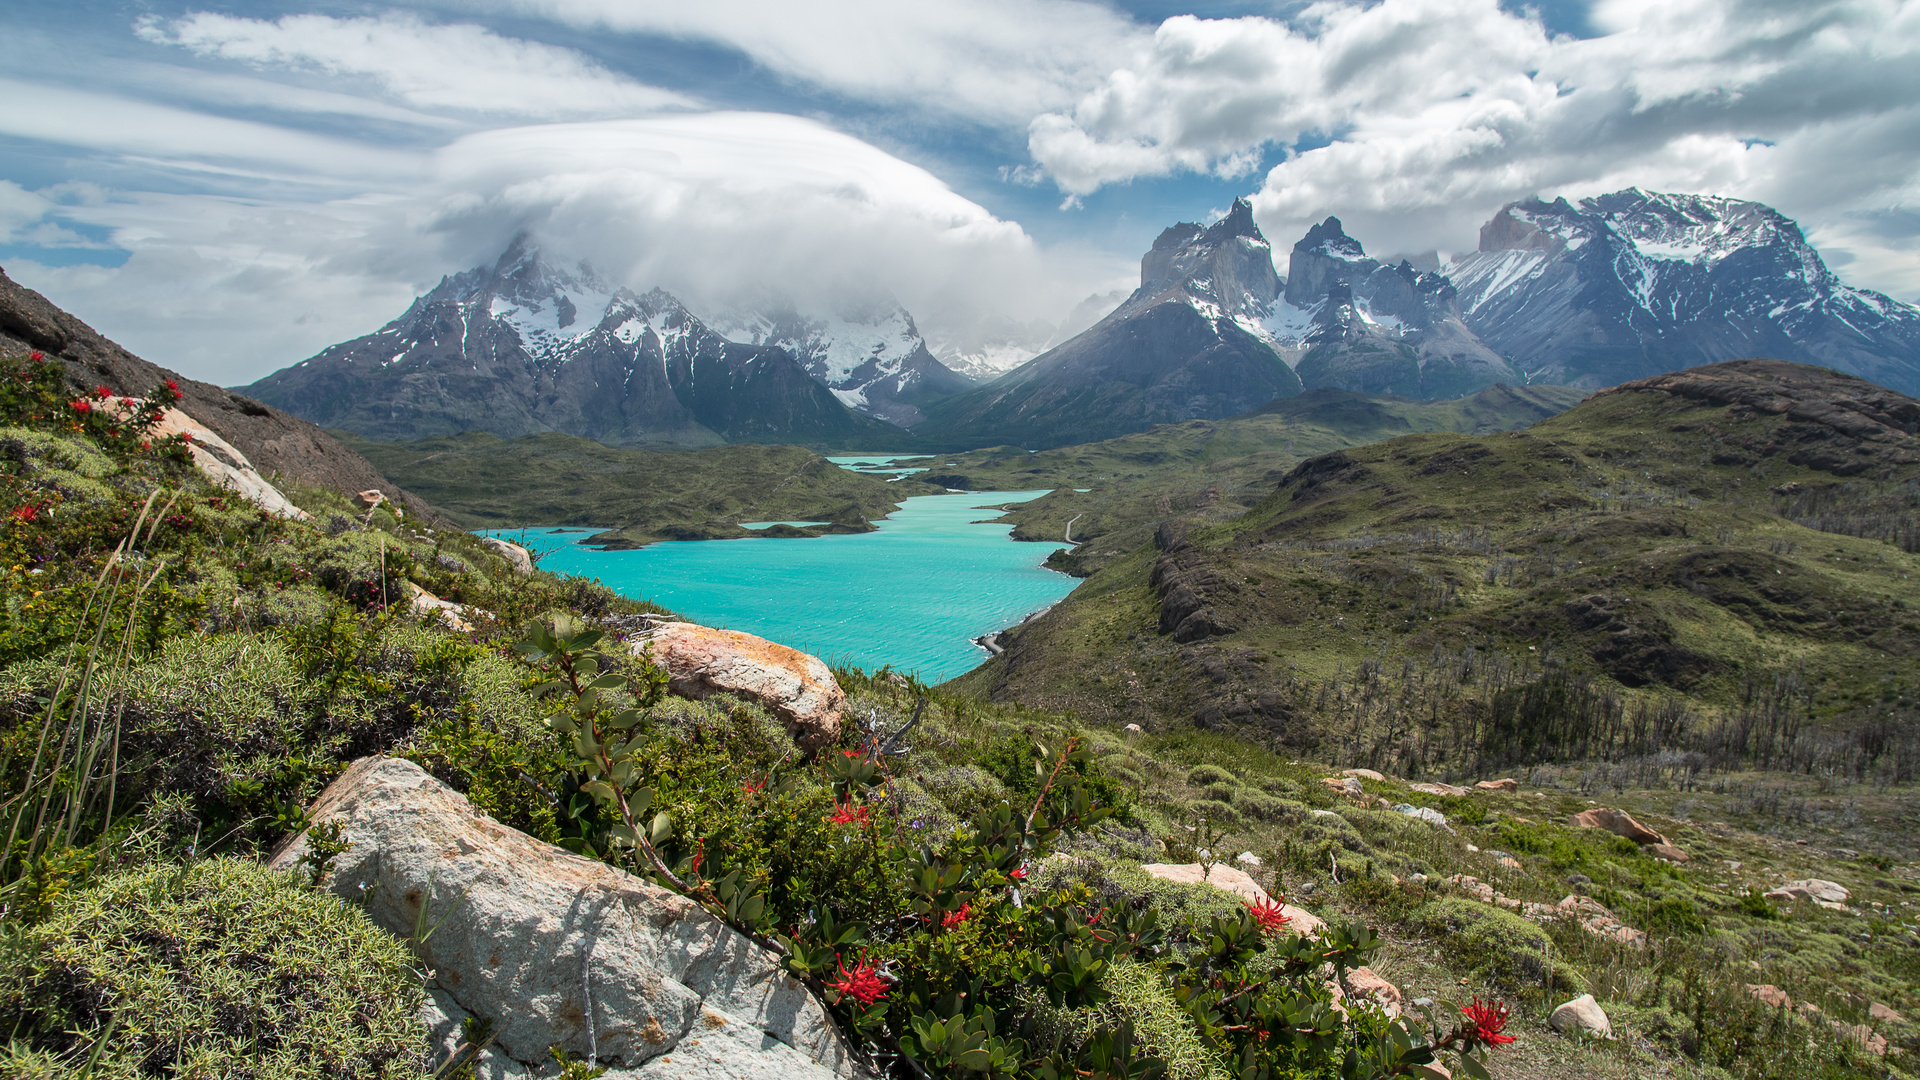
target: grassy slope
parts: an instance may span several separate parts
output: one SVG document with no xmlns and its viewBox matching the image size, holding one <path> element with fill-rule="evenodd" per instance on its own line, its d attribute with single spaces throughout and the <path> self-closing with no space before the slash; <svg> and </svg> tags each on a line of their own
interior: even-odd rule
<svg viewBox="0 0 1920 1080">
<path fill-rule="evenodd" d="M 1065 537 L 1070 522 L 1078 550 L 1049 560 L 1055 568 L 1083 576 L 1146 541 L 1156 521 L 1177 513 L 1216 522 L 1239 514 L 1263 497 L 1301 459 L 1338 449 L 1422 431 L 1496 432 L 1529 424 L 1574 405 L 1586 392 L 1560 387 L 1497 387 L 1458 400 L 1425 402 L 1366 396 L 1328 389 L 1279 400 L 1243 416 L 1214 421 L 1188 421 L 1100 442 L 1031 453 L 1013 446 L 928 457 L 929 474 L 952 486 L 983 490 L 1054 489 L 1051 494 L 1013 509 L 1004 520 L 1013 522 L 1015 539 L 1051 542 Z"/>
<path fill-rule="evenodd" d="M 1010 654 L 962 678 L 967 689 L 1122 721 L 1239 724 L 1290 744 L 1411 773 L 1572 753 L 1535 732 L 1498 730 L 1501 716 L 1523 727 L 1555 709 L 1514 699 L 1545 671 L 1577 689 L 1608 743 L 1584 750 L 1618 752 L 1636 713 L 1654 725 L 1640 749 L 1659 741 L 1656 702 L 1694 734 L 1740 713 L 1774 730 L 1776 750 L 1807 734 L 1790 727 L 1810 713 L 1857 726 L 1876 710 L 1905 709 L 1920 674 L 1920 559 L 1895 543 L 1815 531 L 1788 518 L 1891 535 L 1901 529 L 1919 471 L 1912 436 L 1897 432 L 1862 458 L 1844 435 L 1821 423 L 1646 390 L 1605 394 L 1527 431 L 1486 436 L 1413 435 L 1311 461 L 1242 518 L 1193 530 L 1171 553 L 1144 545 L 1103 569 L 1050 614 L 1012 636 Z M 1173 633 L 1162 598 L 1183 587 L 1210 626 Z M 1879 479 L 1835 474 L 1870 459 Z"/>
<path fill-rule="evenodd" d="M 482 432 L 403 443 L 375 443 L 342 433 L 341 437 L 398 483 L 416 491 L 470 527 L 540 524 L 615 527 L 598 539 L 613 543 L 639 544 L 664 539 L 712 539 L 752 535 L 737 526 L 740 521 L 783 520 L 831 521 L 832 525 L 802 532 L 865 531 L 904 497 L 936 491 L 914 479 L 897 482 L 838 469 L 810 450 L 788 446 L 735 445 L 695 451 L 667 452 L 614 448 L 573 436 L 545 434 L 507 441 Z"/>
</svg>

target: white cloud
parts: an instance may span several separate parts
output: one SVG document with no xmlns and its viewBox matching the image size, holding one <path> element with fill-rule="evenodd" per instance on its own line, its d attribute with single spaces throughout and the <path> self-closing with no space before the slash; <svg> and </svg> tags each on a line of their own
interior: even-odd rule
<svg viewBox="0 0 1920 1080">
<path fill-rule="evenodd" d="M 272 21 L 198 12 L 174 20 L 144 19 L 136 32 L 148 41 L 183 47 L 199 55 L 244 62 L 260 67 L 316 71 L 330 76 L 366 78 L 406 104 L 419 108 L 548 118 L 642 113 L 694 104 L 685 95 L 640 83 L 599 66 L 576 51 L 498 35 L 476 25 L 432 25 L 404 13 L 342 19 L 318 14 L 290 15 Z"/>
<path fill-rule="evenodd" d="M 715 113 L 512 128 L 468 134 L 433 155 L 430 178 L 379 195 L 321 201 L 127 193 L 58 208 L 68 220 L 105 230 L 132 256 L 118 269 L 10 263 L 10 272 L 144 356 L 193 376 L 229 384 L 243 383 L 391 320 L 441 275 L 491 260 L 524 228 L 563 258 L 588 257 L 605 273 L 642 290 L 658 284 L 694 299 L 766 288 L 808 303 L 886 287 L 931 325 L 987 310 L 1051 319 L 1119 269 L 1106 255 L 1073 249 L 1042 251 L 1018 225 L 996 218 L 924 170 L 814 121 L 776 114 Z"/>
<path fill-rule="evenodd" d="M 1772 202 L 1816 231 L 1850 212 L 1914 203 L 1920 188 L 1913 149 L 1920 141 L 1920 5 L 1882 0 L 1604 0 L 1592 12 L 1598 38 L 1551 37 L 1537 20 L 1485 0 L 1387 0 L 1369 5 L 1321 0 L 1287 23 L 1269 19 L 1170 19 L 1124 64 L 1067 108 L 1041 114 L 1029 125 L 1029 151 L 1065 193 L 1085 195 L 1107 184 L 1185 171 L 1235 175 L 1253 155 L 1307 140 L 1325 145 L 1288 155 L 1266 174 L 1254 201 L 1260 221 L 1283 244 L 1319 218 L 1334 212 L 1374 245 L 1399 250 L 1470 247 L 1475 227 L 1504 202 L 1537 194 L 1588 194 L 1628 186 L 1742 196 Z M 1858 267 L 1884 287 L 1915 280 L 1920 260 L 1884 254 Z M 1828 228 L 1828 237 L 1859 236 Z"/>
<path fill-rule="evenodd" d="M 0 78 L 0 99 L 8 103 L 0 112 L 0 133 L 56 144 L 143 157 L 156 162 L 245 163 L 275 170 L 281 180 L 318 181 L 404 176 L 417 171 L 420 163 L 416 156 L 272 125 L 234 119 L 112 95 Z"/>
<path fill-rule="evenodd" d="M 1136 23 L 1100 4 L 1070 0 L 826 0 L 532 0 L 464 0 L 468 8 L 538 16 L 574 25 L 713 42 L 740 50 L 765 67 L 784 76 L 864 100 L 954 112 L 995 122 L 1023 124 L 1038 111 L 1061 107 L 1124 58 L 1127 43 L 1141 32 Z"/>
<path fill-rule="evenodd" d="M 473 255 L 492 255 L 517 231 L 529 228 L 557 249 L 585 255 L 604 271 L 639 287 L 654 285 L 709 298 L 770 287 L 804 301 L 889 288 L 917 315 L 937 319 L 983 306 L 1056 315 L 1085 291 L 1079 273 L 1060 274 L 1076 257 L 1043 254 L 1019 225 L 996 218 L 924 170 L 816 122 L 775 113 L 711 113 L 498 130 L 466 136 L 439 153 L 443 212 L 438 228 L 468 238 Z"/>
</svg>

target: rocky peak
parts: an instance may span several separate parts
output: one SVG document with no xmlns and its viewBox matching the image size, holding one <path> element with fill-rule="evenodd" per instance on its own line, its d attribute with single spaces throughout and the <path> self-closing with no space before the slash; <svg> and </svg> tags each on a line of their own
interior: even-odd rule
<svg viewBox="0 0 1920 1080">
<path fill-rule="evenodd" d="M 1324 300 L 1333 284 L 1343 281 L 1353 285 L 1364 281 L 1381 266 L 1377 261 L 1367 257 L 1359 241 L 1345 234 L 1339 219 L 1331 216 L 1322 223 L 1311 228 L 1292 250 L 1286 288 L 1286 300 L 1295 307 L 1308 308 Z"/>
<path fill-rule="evenodd" d="M 1207 228 L 1194 223 L 1180 223 L 1165 230 L 1142 260 L 1141 287 L 1134 301 L 1151 301 L 1173 289 L 1181 289 L 1194 299 L 1217 307 L 1222 314 L 1235 315 L 1264 313 L 1280 293 L 1281 283 L 1273 267 L 1270 246 L 1253 221 L 1250 203 L 1238 198 L 1226 216 Z"/>
</svg>

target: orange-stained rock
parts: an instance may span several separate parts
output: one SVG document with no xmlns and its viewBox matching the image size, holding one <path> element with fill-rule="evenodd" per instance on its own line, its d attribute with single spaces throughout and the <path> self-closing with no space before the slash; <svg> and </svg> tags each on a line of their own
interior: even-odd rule
<svg viewBox="0 0 1920 1080">
<path fill-rule="evenodd" d="M 1496 792 L 1509 793 L 1516 792 L 1519 785 L 1517 780 L 1509 778 L 1479 782 L 1475 785 L 1476 789 Z"/>
<path fill-rule="evenodd" d="M 1690 861 L 1690 856 L 1681 849 L 1669 843 L 1655 843 L 1645 846 L 1644 853 L 1654 858 L 1677 863 L 1682 863 Z"/>
<path fill-rule="evenodd" d="M 1362 796 L 1364 792 L 1358 779 L 1351 777 L 1327 777 L 1322 779 L 1322 783 L 1337 793 L 1349 796 Z"/>
<path fill-rule="evenodd" d="M 746 633 L 709 628 L 688 623 L 661 623 L 632 643 L 636 651 L 650 647 L 653 661 L 667 670 L 671 692 L 697 699 L 724 692 L 755 701 L 777 716 L 804 750 L 813 751 L 838 739 L 846 697 L 826 665 L 814 656 Z"/>
<path fill-rule="evenodd" d="M 1203 875 L 1200 863 L 1183 864 L 1146 864 L 1141 866 L 1142 871 L 1158 879 L 1189 884 L 1208 884 L 1239 896 L 1244 900 L 1255 905 L 1271 902 L 1271 896 L 1244 871 L 1222 864 L 1215 864 Z M 1315 936 L 1327 927 L 1325 921 L 1303 909 L 1282 902 L 1282 912 L 1288 919 L 1288 928 L 1305 936 Z"/>
<path fill-rule="evenodd" d="M 1889 1048 L 1889 1042 L 1885 1037 L 1873 1031 L 1871 1027 L 1865 1024 L 1847 1025 L 1837 1020 L 1833 1022 L 1834 1029 L 1843 1037 L 1850 1039 L 1874 1056 L 1885 1056 Z"/>
<path fill-rule="evenodd" d="M 1369 968 L 1363 966 L 1351 969 L 1345 974 L 1345 990 L 1347 995 L 1353 998 L 1368 998 L 1376 1002 L 1389 1017 L 1397 1017 L 1401 1014 L 1402 992 L 1398 987 Z"/>
<path fill-rule="evenodd" d="M 1788 994 L 1771 984 L 1746 984 L 1746 988 L 1750 995 L 1768 1007 L 1782 1009 L 1791 1009 L 1794 1003 Z"/>
<path fill-rule="evenodd" d="M 1625 811 L 1602 807 L 1596 807 L 1574 815 L 1569 821 L 1574 827 L 1604 829 L 1643 845 L 1666 844 L 1666 837 L 1640 823 Z"/>
<path fill-rule="evenodd" d="M 1344 770 L 1342 775 L 1359 779 L 1380 782 L 1384 782 L 1388 779 L 1382 774 L 1372 769 L 1358 768 Z"/>
</svg>

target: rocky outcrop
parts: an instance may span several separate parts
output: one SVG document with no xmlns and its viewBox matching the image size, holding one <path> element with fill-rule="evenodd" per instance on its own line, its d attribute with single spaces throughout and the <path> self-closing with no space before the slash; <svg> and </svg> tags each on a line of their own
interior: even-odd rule
<svg viewBox="0 0 1920 1080">
<path fill-rule="evenodd" d="M 1418 792 L 1439 796 L 1460 797 L 1468 794 L 1468 789 L 1438 782 L 1421 782 L 1409 784 L 1409 789 Z"/>
<path fill-rule="evenodd" d="M 659 623 L 634 641 L 636 651 L 650 650 L 653 661 L 667 669 L 671 691 L 697 700 L 718 693 L 728 693 L 755 701 L 777 716 L 803 749 L 812 752 L 838 738 L 846 698 L 827 665 L 811 655 L 748 634 L 678 622 Z"/>
<path fill-rule="evenodd" d="M 1208 884 L 1238 896 L 1249 904 L 1258 905 L 1272 902 L 1271 896 L 1247 873 L 1234 867 L 1216 863 L 1206 868 L 1197 863 L 1184 864 L 1147 864 L 1140 866 L 1143 872 L 1158 879 L 1186 884 Z M 1288 920 L 1287 929 L 1307 936 L 1316 936 L 1327 928 L 1325 921 L 1305 910 L 1283 902 L 1282 909 Z"/>
<path fill-rule="evenodd" d="M 1402 1014 L 1403 992 L 1395 984 L 1379 975 L 1369 967 L 1362 966 L 1350 969 L 1345 974 L 1343 988 L 1348 998 L 1369 999 L 1378 1005 L 1387 1016 L 1397 1018 Z"/>
<path fill-rule="evenodd" d="M 495 1022 L 497 1048 L 513 1061 L 483 1064 L 481 1076 L 546 1065 L 550 1045 L 582 1058 L 592 1051 L 624 1077 L 737 1076 L 826 1079 L 854 1075 L 852 1056 L 821 1004 L 780 966 L 779 957 L 737 933 L 686 898 L 498 824 L 409 761 L 369 758 L 354 763 L 309 809 L 313 822 L 341 821 L 351 845 L 336 861 L 326 887 L 364 906 L 375 923 L 410 940 L 421 926 L 432 928 L 417 949 L 440 991 L 427 1020 L 445 1029 L 451 1008 Z M 304 832 L 283 845 L 271 861 L 276 868 L 295 868 L 308 849 Z"/>
<path fill-rule="evenodd" d="M 217 434 L 177 408 L 168 407 L 150 432 L 157 437 L 183 435 L 189 439 L 189 452 L 197 468 L 215 485 L 235 492 L 275 516 L 297 520 L 308 520 L 310 515 L 293 504 L 279 489 L 262 477 L 245 455 Z"/>
<path fill-rule="evenodd" d="M 1796 899 L 1806 899 L 1822 906 L 1837 909 L 1843 908 L 1850 895 L 1849 890 L 1837 883 L 1821 879 L 1805 879 L 1788 882 L 1763 894 L 1766 898 L 1778 901 L 1790 901 Z"/>
<path fill-rule="evenodd" d="M 495 537 L 482 537 L 481 543 L 506 560 L 516 573 L 531 574 L 534 568 L 534 563 L 530 552 L 524 547 Z"/>
<path fill-rule="evenodd" d="M 142 396 L 172 378 L 183 395 L 178 407 L 196 423 L 217 435 L 260 474 L 276 474 L 343 493 L 378 487 L 417 518 L 448 526 L 430 505 L 388 481 L 371 463 L 313 424 L 223 388 L 183 377 L 135 356 L 34 291 L 21 286 L 0 272 L 0 350 L 41 351 L 63 363 L 75 388 L 88 389 L 104 385 L 119 395 Z"/>
<path fill-rule="evenodd" d="M 1597 807 L 1575 814 L 1570 820 L 1570 825 L 1580 828 L 1600 828 L 1626 838 L 1642 845 L 1667 843 L 1666 838 L 1661 834 L 1640 823 L 1629 814 L 1620 810 L 1602 807 Z"/>
<path fill-rule="evenodd" d="M 1517 780 L 1510 778 L 1504 778 L 1499 780 L 1483 781 L 1476 783 L 1475 788 L 1479 790 L 1501 793 L 1516 793 L 1519 785 Z"/>
</svg>

